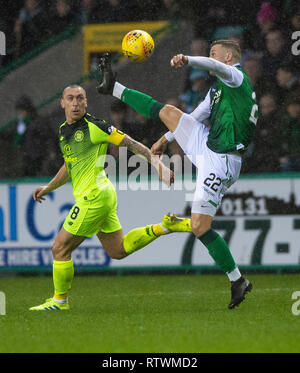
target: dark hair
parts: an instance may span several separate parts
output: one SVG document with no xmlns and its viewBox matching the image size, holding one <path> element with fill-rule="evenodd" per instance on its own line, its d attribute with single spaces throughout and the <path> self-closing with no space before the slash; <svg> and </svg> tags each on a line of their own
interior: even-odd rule
<svg viewBox="0 0 300 373">
<path fill-rule="evenodd" d="M 299 104 L 300 106 L 300 90 L 298 87 L 296 90 L 291 92 L 286 96 L 285 101 L 285 105 L 287 106 L 291 104 Z"/>
<path fill-rule="evenodd" d="M 32 101 L 31 98 L 25 95 L 23 95 L 18 98 L 15 105 L 15 109 L 18 110 L 23 110 L 27 112 L 30 117 L 35 117 L 37 114 L 36 110 Z"/>
<path fill-rule="evenodd" d="M 290 72 L 294 74 L 297 72 L 297 69 L 293 63 L 289 62 L 284 62 L 280 64 L 278 68 L 279 69 L 283 70 L 287 72 Z"/>
<path fill-rule="evenodd" d="M 226 39 L 227 40 L 218 40 L 214 41 L 211 45 L 211 49 L 214 45 L 221 45 L 225 48 L 230 50 L 235 58 L 238 60 L 242 59 L 241 58 L 241 50 L 240 46 L 238 42 L 234 40 L 230 40 Z"/>
</svg>

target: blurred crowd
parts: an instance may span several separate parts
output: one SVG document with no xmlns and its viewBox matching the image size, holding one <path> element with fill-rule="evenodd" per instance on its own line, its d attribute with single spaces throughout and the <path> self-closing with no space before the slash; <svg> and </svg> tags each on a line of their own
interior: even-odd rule
<svg viewBox="0 0 300 373">
<path fill-rule="evenodd" d="M 207 1 L 169 0 L 98 0 L 86 0 L 76 1 L 60 0 L 49 2 L 38 0 L 15 1 L 15 12 L 11 12 L 10 17 L 14 17 L 12 32 L 14 43 L 14 55 L 18 56 L 49 36 L 59 32 L 71 23 L 77 24 L 166 19 L 188 19 L 194 24 L 194 38 L 190 47 L 190 55 L 209 56 L 209 44 L 215 39 L 234 39 L 240 43 L 242 54 L 241 65 L 248 75 L 256 93 L 259 115 L 253 140 L 244 156 L 242 173 L 252 173 L 300 171 L 300 55 L 294 52 L 292 35 L 294 31 L 300 31 L 300 5 L 298 1 L 289 0 L 283 1 L 232 1 L 221 2 L 214 0 Z M 12 174 L 0 169 L 0 177 L 44 176 L 53 175 L 58 169 L 58 156 L 59 152 L 55 134 L 41 129 L 47 128 L 47 118 L 40 118 L 36 112 L 29 97 L 21 96 L 15 105 L 19 123 L 1 136 L 6 140 L 6 145 L 18 150 L 20 161 Z M 127 106 L 119 101 L 114 101 L 111 106 L 111 122 L 118 128 L 149 147 L 166 131 L 162 123 L 150 124 L 148 119 L 138 114 L 133 114 Z M 214 78 L 204 71 L 193 68 L 186 68 L 186 82 L 179 97 L 171 97 L 167 102 L 190 114 L 204 98 L 207 93 Z M 183 153 L 176 142 L 169 144 L 167 151 L 170 156 L 177 154 L 182 157 Z M 119 149 L 111 145 L 109 152 L 118 160 Z M 0 29 L 10 20 L 3 18 Z M 7 152 L 1 151 L 1 157 L 7 157 Z M 51 149 L 46 157 L 44 148 Z"/>
<path fill-rule="evenodd" d="M 169 0 L 57 0 L 16 0 L 8 2 L 7 0 L 0 0 L 0 30 L 5 33 L 6 37 L 7 51 L 6 56 L 0 56 L 0 66 L 7 64 L 52 37 L 60 33 L 70 26 L 81 26 L 87 24 L 99 23 L 128 22 L 152 20 L 163 19 L 176 18 L 179 13 L 179 1 Z"/>
</svg>

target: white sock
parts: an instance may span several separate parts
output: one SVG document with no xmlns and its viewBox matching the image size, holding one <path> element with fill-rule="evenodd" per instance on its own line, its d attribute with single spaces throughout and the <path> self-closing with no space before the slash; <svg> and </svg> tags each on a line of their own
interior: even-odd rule
<svg viewBox="0 0 300 373">
<path fill-rule="evenodd" d="M 61 304 L 66 303 L 68 300 L 68 298 L 60 300 L 58 300 L 53 297 L 53 300 Z"/>
<path fill-rule="evenodd" d="M 113 96 L 119 99 L 121 99 L 122 94 L 124 90 L 126 87 L 121 84 L 117 82 L 115 82 L 113 90 Z"/>
<path fill-rule="evenodd" d="M 237 266 L 234 270 L 229 273 L 227 273 L 227 275 L 230 281 L 234 281 L 238 280 L 241 276 L 241 274 Z"/>
</svg>

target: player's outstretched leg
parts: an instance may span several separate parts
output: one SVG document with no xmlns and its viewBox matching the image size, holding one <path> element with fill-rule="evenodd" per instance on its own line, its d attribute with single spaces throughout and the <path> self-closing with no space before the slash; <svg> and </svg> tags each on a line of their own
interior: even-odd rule
<svg viewBox="0 0 300 373">
<path fill-rule="evenodd" d="M 180 218 L 176 216 L 171 214 L 165 215 L 160 223 L 147 226 L 146 227 L 136 228 L 132 230 L 125 235 L 123 239 L 123 248 L 127 255 L 129 255 L 137 251 L 152 242 L 159 237 L 165 235 L 176 232 L 191 232 L 191 223 L 189 218 Z"/>
<path fill-rule="evenodd" d="M 158 102 L 151 97 L 141 92 L 135 90 L 129 89 L 124 86 L 116 81 L 116 76 L 113 72 L 111 66 L 111 61 L 110 56 L 107 52 L 100 60 L 99 69 L 101 77 L 102 77 L 99 86 L 97 86 L 97 91 L 101 94 L 109 94 L 125 102 L 139 113 L 145 116 L 150 119 L 159 120 L 159 112 L 165 105 Z"/>
<path fill-rule="evenodd" d="M 191 232 L 191 219 L 189 218 L 185 218 L 177 217 L 176 215 L 172 214 L 166 214 L 163 218 L 161 224 L 164 229 L 169 233 L 174 232 Z"/>
<path fill-rule="evenodd" d="M 101 94 L 110 94 L 126 103 L 130 106 L 137 112 L 142 115 L 157 122 L 162 121 L 170 131 L 174 132 L 182 114 L 181 110 L 171 105 L 165 105 L 155 100 L 151 97 L 139 91 L 127 88 L 118 82 L 116 82 L 116 74 L 114 74 L 111 67 L 110 56 L 109 54 L 105 54 L 100 60 L 99 69 L 101 75 L 101 79 L 100 83 L 97 87 L 98 92 Z"/>
</svg>

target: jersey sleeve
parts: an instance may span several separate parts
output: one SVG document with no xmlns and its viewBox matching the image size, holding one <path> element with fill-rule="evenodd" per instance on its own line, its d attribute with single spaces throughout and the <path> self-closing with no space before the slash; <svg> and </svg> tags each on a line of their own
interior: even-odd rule
<svg viewBox="0 0 300 373">
<path fill-rule="evenodd" d="M 192 66 L 200 68 L 204 70 L 211 71 L 222 81 L 228 86 L 233 88 L 241 86 L 244 77 L 242 72 L 235 67 L 236 66 L 226 65 L 226 64 L 209 57 L 201 57 L 203 56 L 196 57 L 192 56 L 188 56 L 188 64 Z"/>
<path fill-rule="evenodd" d="M 90 139 L 93 144 L 107 143 L 111 143 L 116 145 L 118 146 L 121 142 L 125 136 L 125 134 L 114 127 L 112 126 L 106 126 L 103 122 L 104 126 L 99 126 L 99 124 L 94 124 L 96 123 L 89 122 Z"/>
<path fill-rule="evenodd" d="M 126 134 L 112 126 L 112 131 L 109 136 L 107 140 L 107 142 L 111 143 L 115 145 L 119 146 L 123 139 L 126 135 Z"/>
</svg>

